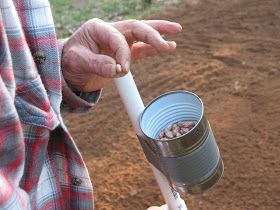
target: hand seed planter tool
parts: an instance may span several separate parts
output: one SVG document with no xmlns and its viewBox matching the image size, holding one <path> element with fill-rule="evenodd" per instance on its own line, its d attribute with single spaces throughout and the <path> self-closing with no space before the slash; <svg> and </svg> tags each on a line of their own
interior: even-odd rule
<svg viewBox="0 0 280 210">
<path fill-rule="evenodd" d="M 161 95 L 154 99 L 145 108 L 132 76 L 130 72 L 123 77 L 114 79 L 115 84 L 122 100 L 147 159 L 153 172 L 162 194 L 167 205 L 168 210 L 187 210 L 186 204 L 180 197 L 179 193 L 184 195 L 193 194 L 200 194 L 208 190 L 216 184 L 222 176 L 224 167 L 218 148 L 209 123 L 204 114 L 204 107 L 200 98 L 193 93 L 181 90 L 169 92 Z M 159 132 L 167 126 L 185 120 L 197 122 L 193 129 L 183 135 L 172 139 L 164 140 L 157 139 Z"/>
</svg>

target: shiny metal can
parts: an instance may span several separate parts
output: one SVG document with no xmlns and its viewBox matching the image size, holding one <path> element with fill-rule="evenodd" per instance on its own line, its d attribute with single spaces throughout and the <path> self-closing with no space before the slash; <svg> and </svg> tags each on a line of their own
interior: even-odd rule
<svg viewBox="0 0 280 210">
<path fill-rule="evenodd" d="M 186 194 L 200 194 L 210 189 L 219 181 L 222 176 L 224 168 L 218 147 L 209 123 L 204 114 L 204 106 L 202 101 L 196 94 L 182 90 L 178 90 L 163 94 L 156 98 L 146 106 L 140 117 L 140 126 L 142 134 L 138 137 L 147 158 L 152 164 L 165 174 L 173 188 L 180 193 Z M 195 121 L 196 125 L 187 133 L 181 136 L 172 139 L 162 140 L 158 139 L 159 132 L 167 126 L 182 121 Z"/>
</svg>

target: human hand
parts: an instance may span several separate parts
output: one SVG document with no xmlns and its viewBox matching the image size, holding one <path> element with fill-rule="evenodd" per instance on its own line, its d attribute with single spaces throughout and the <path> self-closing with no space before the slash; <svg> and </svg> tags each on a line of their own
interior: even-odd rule
<svg viewBox="0 0 280 210">
<path fill-rule="evenodd" d="M 62 69 L 64 77 L 68 84 L 72 89 L 87 92 L 93 91 L 102 88 L 108 84 L 111 78 L 123 76 L 129 71 L 131 61 L 162 53 L 170 52 L 176 48 L 176 43 L 172 41 L 166 41 L 162 38 L 161 34 L 173 35 L 181 31 L 182 27 L 177 23 L 160 20 L 141 21 L 133 20 L 121 21 L 113 23 L 107 23 L 98 19 L 91 19 L 81 26 L 68 40 L 63 47 L 62 60 Z"/>
</svg>

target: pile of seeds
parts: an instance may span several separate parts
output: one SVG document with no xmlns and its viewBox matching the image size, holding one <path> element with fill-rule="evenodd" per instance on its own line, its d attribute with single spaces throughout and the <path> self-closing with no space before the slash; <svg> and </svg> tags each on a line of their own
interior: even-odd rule
<svg viewBox="0 0 280 210">
<path fill-rule="evenodd" d="M 161 131 L 159 134 L 157 139 L 162 140 L 166 140 L 178 137 L 189 132 L 196 124 L 196 122 L 192 121 L 183 121 L 168 125 L 165 129 L 161 130 Z"/>
</svg>

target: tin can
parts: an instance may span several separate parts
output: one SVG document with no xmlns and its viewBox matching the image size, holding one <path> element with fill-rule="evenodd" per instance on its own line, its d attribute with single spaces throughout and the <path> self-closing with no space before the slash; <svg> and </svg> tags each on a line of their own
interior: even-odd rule
<svg viewBox="0 0 280 210">
<path fill-rule="evenodd" d="M 204 106 L 202 101 L 196 94 L 181 90 L 164 93 L 156 98 L 146 106 L 140 117 L 140 126 L 142 134 L 138 137 L 147 158 L 152 164 L 165 174 L 174 190 L 184 194 L 200 194 L 210 189 L 219 181 L 222 176 L 224 168 L 222 159 L 211 128 L 209 123 L 204 114 Z M 182 121 L 195 121 L 196 125 L 187 133 L 181 136 L 172 139 L 164 140 L 157 139 L 159 132 L 167 126 Z"/>
</svg>

